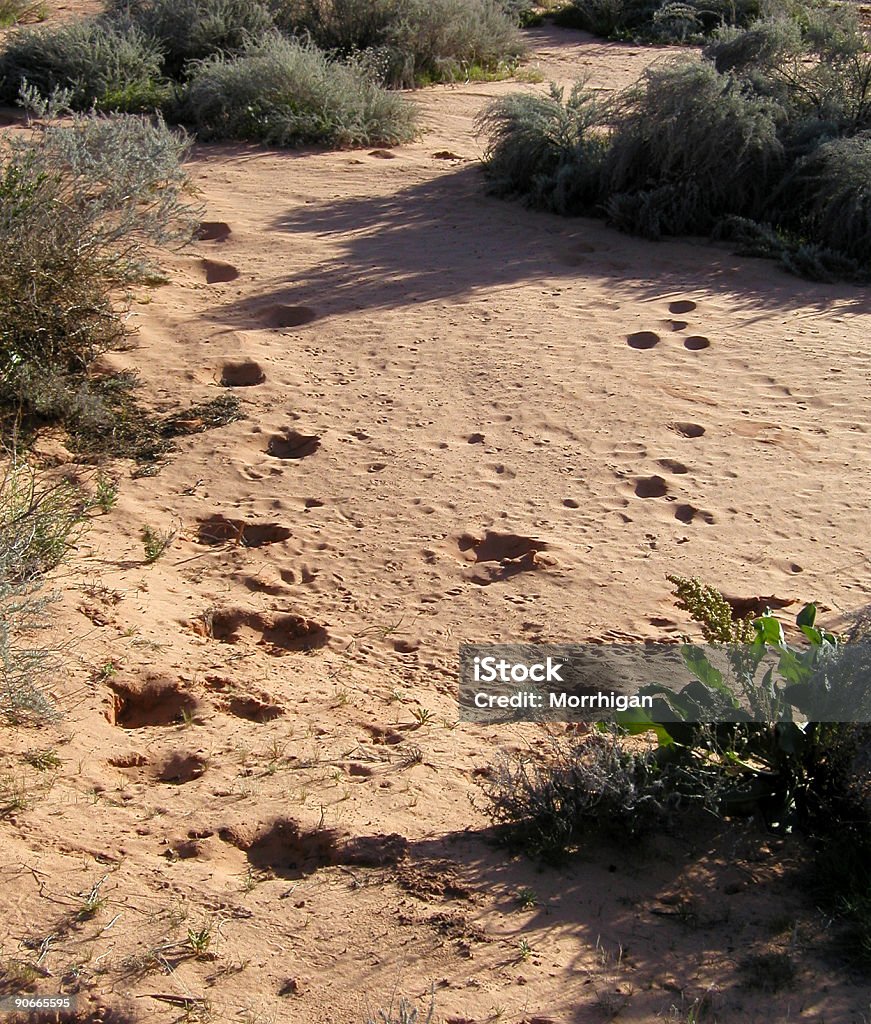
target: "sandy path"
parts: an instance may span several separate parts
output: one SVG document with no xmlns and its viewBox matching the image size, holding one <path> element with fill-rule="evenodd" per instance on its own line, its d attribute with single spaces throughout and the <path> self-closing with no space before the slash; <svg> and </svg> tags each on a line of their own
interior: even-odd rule
<svg viewBox="0 0 871 1024">
<path fill-rule="evenodd" d="M 440 1014 L 451 1020 L 601 1021 L 605 997 L 626 1003 L 619 1020 L 647 1022 L 716 988 L 726 1021 L 770 1020 L 784 997 L 744 993 L 733 976 L 736 946 L 765 948 L 770 920 L 802 905 L 763 840 L 739 829 L 728 838 L 671 837 L 648 854 L 603 854 L 560 875 L 507 859 L 464 832 L 487 823 L 466 799 L 478 790 L 474 775 L 506 745 L 540 741 L 538 732 L 456 726 L 456 647 L 461 640 L 661 636 L 683 631 L 664 574 L 697 575 L 732 592 L 821 600 L 831 618 L 868 602 L 868 295 L 855 287 L 810 284 L 703 242 L 644 243 L 587 220 L 568 221 L 484 197 L 472 122 L 484 103 L 517 83 L 440 87 L 417 95 L 427 129 L 420 142 L 384 153 L 267 153 L 252 147 L 198 146 L 192 168 L 214 237 L 171 259 L 171 281 L 134 304 L 139 347 L 110 356 L 111 365 L 138 367 L 157 406 L 216 396 L 223 377 L 242 399 L 246 420 L 190 439 L 158 477 L 122 481 L 118 511 L 97 522 L 80 554 L 87 582 L 68 593 L 65 622 L 81 637 L 71 682 L 59 688 L 69 719 L 54 739 L 71 771 L 17 821 L 5 863 L 18 888 L 0 935 L 7 956 L 32 923 L 54 928 L 54 905 L 39 900 L 33 878 L 50 877 L 63 897 L 111 870 L 112 911 L 124 913 L 124 928 L 104 935 L 102 917 L 73 936 L 106 970 L 82 969 L 95 998 L 110 1003 L 128 991 L 207 994 L 220 1019 L 356 1023 L 396 987 L 419 997 L 435 983 Z M 419 880 L 360 876 L 352 859 L 310 875 L 249 838 L 277 814 L 366 836 L 398 833 L 411 842 L 415 863 L 449 859 Z M 543 73 L 564 82 L 585 68 L 602 89 L 625 86 L 659 53 L 592 42 L 582 35 L 542 30 L 532 34 Z M 860 989 L 809 965 L 789 1003 L 793 1020 L 859 1020 Z M 203 921 L 221 925 L 218 962 L 180 958 L 171 977 L 135 969 L 130 958 Z M 650 908 L 683 893 L 704 911 L 697 928 L 677 931 Z M 141 565 L 142 524 L 179 528 L 179 539 L 153 568 Z M 144 671 L 166 676 L 170 690 L 151 707 L 134 693 Z M 250 524 L 243 544 L 201 542 L 230 529 L 216 517 Z M 319 646 L 305 654 L 290 650 L 298 621 L 303 616 Z M 513 893 L 531 885 L 540 905 L 518 915 Z M 190 699 L 190 728 L 174 723 L 174 701 Z M 758 884 L 721 878 L 743 864 Z M 536 955 L 518 962 L 519 938 L 528 938 Z M 433 712 L 428 725 L 413 720 L 416 706 Z M 167 1021 L 177 1012 L 149 1001 Z"/>
</svg>

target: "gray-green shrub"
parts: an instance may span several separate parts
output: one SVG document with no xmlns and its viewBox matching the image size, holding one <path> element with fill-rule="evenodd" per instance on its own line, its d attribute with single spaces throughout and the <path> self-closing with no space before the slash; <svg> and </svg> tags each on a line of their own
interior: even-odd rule
<svg viewBox="0 0 871 1024">
<path fill-rule="evenodd" d="M 871 52 L 852 14 L 822 8 L 764 19 L 743 30 L 723 27 L 705 50 L 702 61 L 688 57 L 652 65 L 638 84 L 597 115 L 594 95 L 575 90 L 567 101 L 558 91 L 549 97 L 508 96 L 491 105 L 478 122 L 490 139 L 485 165 L 492 192 L 520 195 L 534 205 L 566 214 L 601 214 L 623 230 L 653 238 L 678 234 L 710 234 L 736 241 L 742 252 L 778 258 L 793 273 L 820 279 L 871 279 L 868 183 L 871 178 Z"/>
<path fill-rule="evenodd" d="M 363 71 L 333 59 L 308 43 L 275 34 L 251 44 L 234 60 L 219 55 L 194 65 L 176 115 L 205 139 L 253 139 L 284 146 L 317 143 L 339 146 L 393 144 L 410 139 L 415 133 L 414 109 L 405 99 L 382 88 Z"/>
<path fill-rule="evenodd" d="M 513 60 L 523 52 L 524 45 L 515 20 L 496 0 L 275 0 L 276 21 L 283 31 L 307 35 L 320 47 L 346 57 L 368 51 L 371 56 L 370 63 L 379 69 L 384 83 L 391 86 L 406 86 L 451 78 L 475 68 L 493 72 L 501 62 Z"/>
<path fill-rule="evenodd" d="M 130 115 L 79 115 L 67 123 L 38 128 L 32 138 L 7 141 L 0 151 L 0 413 L 10 416 L 70 422 L 95 401 L 87 372 L 97 355 L 120 342 L 126 333 L 114 301 L 114 290 L 119 284 L 139 280 L 155 272 L 157 247 L 180 244 L 190 237 L 198 215 L 187 196 L 188 184 L 181 165 L 190 141 L 159 122 Z"/>
<path fill-rule="evenodd" d="M 135 28 L 127 28 L 100 19 L 84 19 L 45 27 L 20 29 L 12 34 L 0 55 L 0 100 L 8 104 L 16 101 L 25 81 L 45 97 L 57 90 L 66 90 L 69 104 L 80 111 L 94 106 L 103 110 L 132 111 L 158 108 L 167 96 L 167 86 L 162 77 L 162 52 L 158 42 Z"/>
<path fill-rule="evenodd" d="M 0 722 L 17 725 L 38 725 L 57 717 L 57 711 L 48 693 L 51 674 L 59 665 L 58 648 L 39 642 L 39 635 L 51 625 L 49 610 L 58 596 L 46 589 L 47 574 L 62 562 L 85 527 L 87 506 L 80 489 L 65 481 L 50 483 L 39 480 L 28 465 L 12 457 L 0 477 Z"/>
<path fill-rule="evenodd" d="M 114 0 L 110 8 L 111 17 L 118 23 L 157 41 L 163 54 L 163 71 L 172 78 L 181 77 L 188 62 L 203 59 L 219 53 L 227 54 L 238 53 L 250 39 L 261 37 L 274 27 L 272 16 L 266 5 L 258 0 Z"/>
<path fill-rule="evenodd" d="M 557 12 L 556 19 L 559 24 L 584 29 L 600 36 L 619 39 L 634 39 L 653 42 L 698 43 L 721 25 L 746 25 L 761 12 L 759 0 L 573 0 L 570 4 Z"/>
</svg>

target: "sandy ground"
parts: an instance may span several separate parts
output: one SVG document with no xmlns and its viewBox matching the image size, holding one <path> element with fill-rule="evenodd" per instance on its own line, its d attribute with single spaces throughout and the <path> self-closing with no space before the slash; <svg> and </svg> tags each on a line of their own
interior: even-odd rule
<svg viewBox="0 0 871 1024">
<path fill-rule="evenodd" d="M 132 308 L 136 345 L 106 363 L 140 370 L 147 398 L 162 410 L 213 397 L 232 385 L 246 418 L 188 439 L 159 476 L 131 479 L 131 464 L 116 463 L 120 503 L 87 534 L 65 587 L 57 626 L 75 639 L 73 665 L 55 689 L 66 718 L 55 730 L 4 732 L 0 768 L 8 806 L 0 819 L 0 963 L 35 965 L 38 990 L 77 989 L 90 1018 L 358 1024 L 403 992 L 423 1008 L 433 990 L 438 1021 L 574 1024 L 684 1020 L 702 997 L 718 1022 L 868 1020 L 868 988 L 822 952 L 830 922 L 803 897 L 794 877 L 806 857 L 798 843 L 704 823 L 647 845 L 599 846 L 558 872 L 490 847 L 479 782 L 502 753 L 548 741 L 541 728 L 478 728 L 457 723 L 456 674 L 460 641 L 671 637 L 687 631 L 664 575 L 695 575 L 731 593 L 819 601 L 830 624 L 869 602 L 868 295 L 859 288 L 808 283 L 700 240 L 648 244 L 587 220 L 563 220 L 484 196 L 474 118 L 489 99 L 529 85 L 508 82 L 434 88 L 414 95 L 424 114 L 421 140 L 389 152 L 271 152 L 245 146 L 197 146 L 191 168 L 212 237 L 167 260 L 170 284 L 140 293 Z M 581 33 L 534 30 L 532 63 L 558 82 L 586 72 L 601 89 L 623 88 L 664 52 L 595 42 Z M 797 967 L 787 991 L 770 992 L 741 964 L 748 955 L 786 951 Z M 178 533 L 158 563 L 143 564 L 142 525 Z M 40 773 L 21 758 L 29 749 L 55 749 L 62 767 Z M 212 942 L 197 958 L 187 936 L 204 928 Z M 517 892 L 534 889 L 536 905 L 520 908 Z"/>
</svg>

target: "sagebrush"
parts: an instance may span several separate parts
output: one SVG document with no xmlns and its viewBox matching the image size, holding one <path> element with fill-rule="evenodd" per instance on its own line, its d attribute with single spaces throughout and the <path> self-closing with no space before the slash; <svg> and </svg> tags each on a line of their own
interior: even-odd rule
<svg viewBox="0 0 871 1024">
<path fill-rule="evenodd" d="M 846 8 L 822 8 L 762 18 L 743 30 L 725 27 L 716 31 L 701 61 L 686 56 L 653 63 L 637 86 L 606 102 L 581 83 L 567 96 L 555 88 L 549 97 L 508 96 L 488 106 L 478 122 L 489 143 L 484 164 L 493 193 L 520 196 L 533 205 L 563 214 L 603 216 L 620 229 L 655 239 L 668 235 L 697 234 L 734 239 L 742 252 L 778 258 L 789 271 L 820 279 L 871 280 L 871 51 L 854 15 Z"/>
</svg>

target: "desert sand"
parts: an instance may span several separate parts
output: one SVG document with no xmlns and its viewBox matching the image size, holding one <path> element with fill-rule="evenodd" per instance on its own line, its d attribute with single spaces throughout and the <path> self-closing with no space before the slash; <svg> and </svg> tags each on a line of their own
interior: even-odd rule
<svg viewBox="0 0 871 1024">
<path fill-rule="evenodd" d="M 203 207 L 203 238 L 165 261 L 169 283 L 136 292 L 132 347 L 105 357 L 107 367 L 139 370 L 146 400 L 160 411 L 213 397 L 229 386 L 242 402 L 243 420 L 187 438 L 157 476 L 132 478 L 133 463 L 112 463 L 120 501 L 84 538 L 62 586 L 57 631 L 74 639 L 73 660 L 54 688 L 64 720 L 41 732 L 4 730 L 0 775 L 27 798 L 0 818 L 0 961 L 38 964 L 37 990 L 79 989 L 83 1019 L 358 1024 L 402 994 L 451 1024 L 682 1020 L 704 998 L 718 1022 L 867 1020 L 868 988 L 822 951 L 829 922 L 802 894 L 790 872 L 806 855 L 797 839 L 765 837 L 750 822 L 592 849 L 557 871 L 490 846 L 480 782 L 501 754 L 549 741 L 542 726 L 480 728 L 457 722 L 457 650 L 460 642 L 672 638 L 692 629 L 674 606 L 666 573 L 696 576 L 731 593 L 818 601 L 830 626 L 869 602 L 869 298 L 862 288 L 808 282 L 700 239 L 648 243 L 591 220 L 566 220 L 485 196 L 474 119 L 490 98 L 587 74 L 603 91 L 623 88 L 667 51 L 598 42 L 579 32 L 533 29 L 530 60 L 545 82 L 441 85 L 412 95 L 423 111 L 421 139 L 391 151 L 279 152 L 241 145 L 196 145 L 190 171 Z M 798 967 L 787 991 L 754 988 L 739 963 L 747 954 L 784 951 Z M 142 525 L 178 533 L 156 564 L 143 563 Z M 54 748 L 62 767 L 42 773 L 21 762 L 26 750 Z M 209 949 L 192 956 L 187 930 L 208 932 Z M 535 906 L 518 906 L 520 890 L 535 890 Z"/>
</svg>

